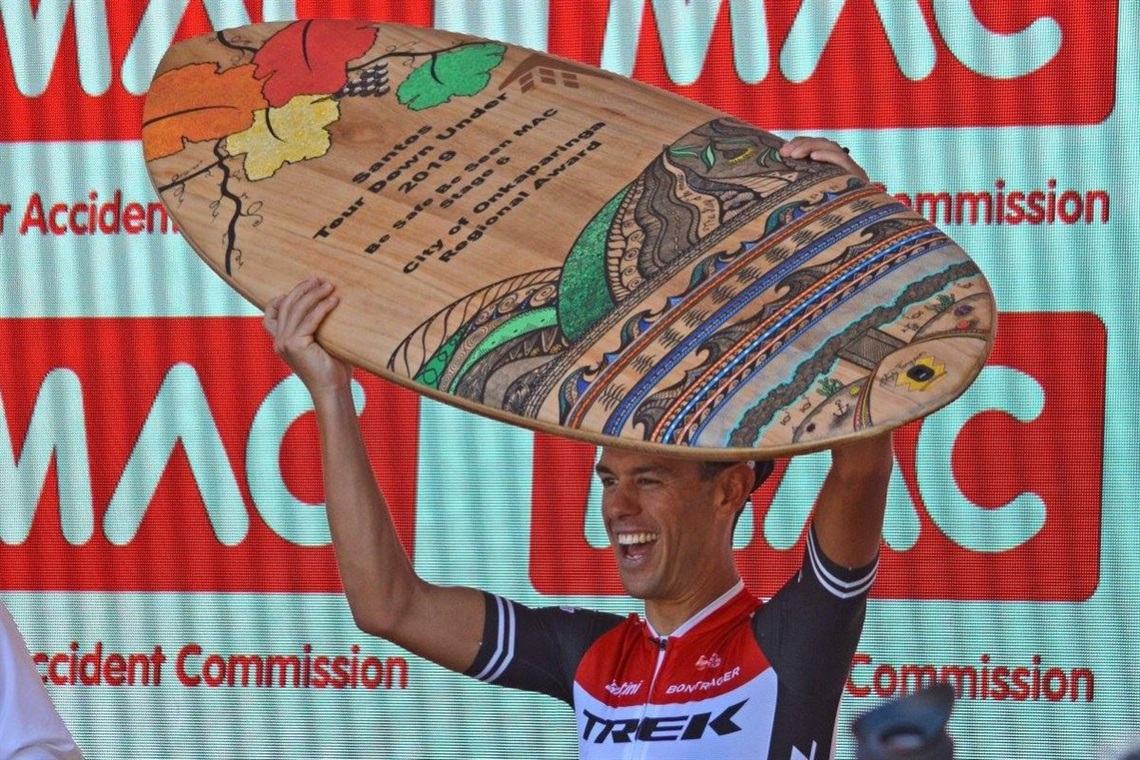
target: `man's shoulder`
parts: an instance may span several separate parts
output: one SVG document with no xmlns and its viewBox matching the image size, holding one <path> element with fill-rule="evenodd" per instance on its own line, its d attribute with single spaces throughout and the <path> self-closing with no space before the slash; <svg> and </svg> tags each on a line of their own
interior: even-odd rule
<svg viewBox="0 0 1140 760">
<path fill-rule="evenodd" d="M 553 632 L 581 631 L 599 634 L 627 622 L 636 622 L 637 616 L 633 614 L 626 615 L 574 605 L 554 605 L 532 606 L 522 602 L 487 592 L 487 607 L 489 619 L 509 619 L 521 628 L 546 628 Z"/>
</svg>

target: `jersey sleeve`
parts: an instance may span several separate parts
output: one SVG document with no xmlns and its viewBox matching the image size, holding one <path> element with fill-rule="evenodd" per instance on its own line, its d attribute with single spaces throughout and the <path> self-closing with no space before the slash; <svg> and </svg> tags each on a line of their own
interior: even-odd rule
<svg viewBox="0 0 1140 760">
<path fill-rule="evenodd" d="M 570 607 L 532 608 L 493 594 L 484 593 L 486 610 L 483 639 L 474 662 L 464 674 L 485 682 L 542 693 L 572 704 L 574 675 L 581 659 L 587 649 L 596 639 L 622 621 L 622 616 Z"/>
<path fill-rule="evenodd" d="M 809 532 L 801 568 L 753 618 L 753 627 L 760 645 L 786 688 L 803 695 L 832 694 L 838 700 L 860 637 L 865 617 L 867 596 L 875 578 L 878 561 L 856 568 L 845 568 L 829 560 L 821 550 L 813 527 Z"/>
</svg>

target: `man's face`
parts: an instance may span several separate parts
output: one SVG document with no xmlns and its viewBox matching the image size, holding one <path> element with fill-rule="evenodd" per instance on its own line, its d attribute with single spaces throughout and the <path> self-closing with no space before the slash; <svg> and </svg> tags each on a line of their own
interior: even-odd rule
<svg viewBox="0 0 1140 760">
<path fill-rule="evenodd" d="M 714 569 L 731 565 L 731 512 L 713 508 L 723 496 L 720 476 L 702 477 L 702 466 L 697 462 L 605 448 L 596 469 L 602 484 L 602 513 L 624 587 L 631 596 L 642 599 L 680 600 L 707 579 Z"/>
</svg>

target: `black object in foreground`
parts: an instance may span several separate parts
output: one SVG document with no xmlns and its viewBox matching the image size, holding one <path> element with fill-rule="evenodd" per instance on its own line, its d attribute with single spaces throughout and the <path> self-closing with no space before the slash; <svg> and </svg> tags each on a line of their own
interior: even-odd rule
<svg viewBox="0 0 1140 760">
<path fill-rule="evenodd" d="M 954 701 L 954 690 L 949 684 L 939 683 L 908 696 L 895 699 L 858 717 L 851 725 L 857 741 L 857 760 L 953 760 L 954 744 L 946 729 Z"/>
</svg>

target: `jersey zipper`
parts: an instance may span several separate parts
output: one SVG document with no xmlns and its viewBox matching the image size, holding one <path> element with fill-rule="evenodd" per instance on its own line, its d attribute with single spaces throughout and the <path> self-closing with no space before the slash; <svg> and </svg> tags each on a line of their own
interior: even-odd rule
<svg viewBox="0 0 1140 760">
<path fill-rule="evenodd" d="M 654 672 L 652 676 L 641 716 L 641 724 L 646 719 L 648 710 L 652 703 L 656 682 L 670 647 L 670 637 L 650 637 L 658 648 L 658 652 Z M 631 760 L 646 760 L 650 749 L 650 742 L 636 741 L 631 745 L 631 749 L 635 747 L 639 748 L 636 755 L 630 754 Z"/>
</svg>

